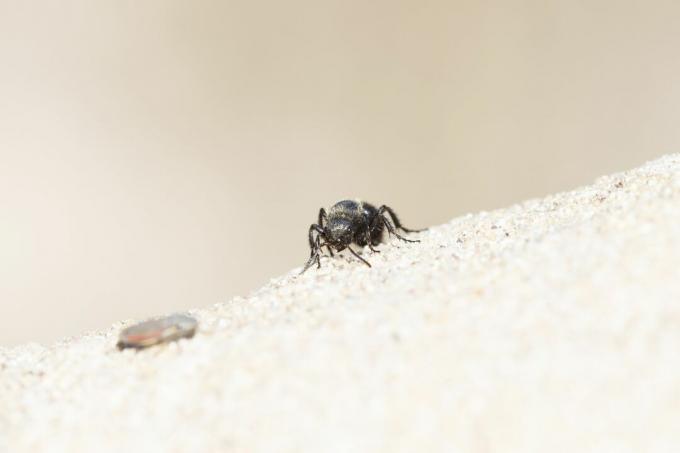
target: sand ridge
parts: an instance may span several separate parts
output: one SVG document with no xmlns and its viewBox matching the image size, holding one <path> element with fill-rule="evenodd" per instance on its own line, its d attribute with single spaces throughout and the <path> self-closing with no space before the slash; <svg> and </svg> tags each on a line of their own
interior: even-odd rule
<svg viewBox="0 0 680 453">
<path fill-rule="evenodd" d="M 381 254 L 364 251 L 374 268 L 368 268 L 350 255 L 323 259 L 321 267 L 299 276 L 299 267 L 250 295 L 189 312 L 201 322 L 195 338 L 139 352 L 115 349 L 118 332 L 133 321 L 120 322 L 105 331 L 86 334 L 47 346 L 32 344 L 0 349 L 0 451 L 118 451 L 125 449 L 156 451 L 248 452 L 551 451 L 673 451 L 680 443 L 680 226 L 680 155 L 668 155 L 634 170 L 600 178 L 592 185 L 494 211 L 463 216 L 419 234 L 422 243 L 408 244 L 394 240 L 381 246 Z"/>
</svg>

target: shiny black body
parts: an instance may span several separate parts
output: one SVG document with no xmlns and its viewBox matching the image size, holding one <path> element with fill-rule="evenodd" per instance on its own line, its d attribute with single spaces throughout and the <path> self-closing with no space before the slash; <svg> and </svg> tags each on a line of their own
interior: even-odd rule
<svg viewBox="0 0 680 453">
<path fill-rule="evenodd" d="M 370 263 L 356 253 L 350 245 L 355 244 L 360 247 L 368 246 L 372 251 L 379 252 L 373 248 L 382 242 L 385 230 L 390 234 L 394 234 L 398 238 L 406 242 L 420 242 L 402 237 L 396 230 L 401 230 L 405 232 L 417 232 L 423 230 L 413 230 L 403 227 L 395 212 L 390 207 L 382 205 L 379 209 L 369 203 L 356 200 L 343 200 L 332 206 L 327 213 L 322 207 L 318 216 L 318 223 L 310 225 L 308 237 L 311 251 L 309 259 L 302 272 L 306 271 L 315 261 L 320 268 L 320 258 L 321 250 L 324 246 L 332 257 L 334 250 L 338 252 L 346 249 L 363 262 L 370 267 Z"/>
</svg>

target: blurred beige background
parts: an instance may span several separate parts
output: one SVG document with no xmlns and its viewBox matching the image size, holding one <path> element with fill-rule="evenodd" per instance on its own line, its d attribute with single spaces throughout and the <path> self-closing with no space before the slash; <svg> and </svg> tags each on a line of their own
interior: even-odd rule
<svg viewBox="0 0 680 453">
<path fill-rule="evenodd" d="M 440 223 L 467 212 L 489 209 L 588 183 L 598 175 L 628 168 L 665 153 L 680 151 L 680 2 L 674 1 L 352 1 L 74 1 L 0 2 L 0 294 L 2 321 L 0 345 L 56 339 L 107 326 L 112 322 L 212 304 L 254 289 L 272 277 L 306 262 L 306 231 L 320 207 L 351 195 L 393 206 L 413 228 Z"/>
</svg>

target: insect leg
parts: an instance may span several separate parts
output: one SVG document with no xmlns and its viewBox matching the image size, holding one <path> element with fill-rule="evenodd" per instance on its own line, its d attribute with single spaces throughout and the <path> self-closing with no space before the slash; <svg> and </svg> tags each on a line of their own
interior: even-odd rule
<svg viewBox="0 0 680 453">
<path fill-rule="evenodd" d="M 319 226 L 324 227 L 327 222 L 327 214 L 324 208 L 320 208 L 320 210 L 318 216 L 318 225 L 321 225 Z"/>
<path fill-rule="evenodd" d="M 372 267 L 370 263 L 355 252 L 352 248 L 348 246 L 347 248 L 353 255 L 359 259 L 369 267 Z"/>
<path fill-rule="evenodd" d="M 300 274 L 304 273 L 315 261 L 317 263 L 317 267 L 320 267 L 320 248 L 321 250 L 320 239 L 321 237 L 325 236 L 325 230 L 320 226 L 316 224 L 311 224 L 309 230 L 308 237 L 310 249 L 310 257 Z M 316 232 L 316 236 L 313 234 Z"/>
<path fill-rule="evenodd" d="M 377 218 L 381 220 L 385 226 L 390 234 L 394 234 L 398 238 L 403 241 L 408 242 L 421 242 L 418 240 L 413 240 L 407 239 L 400 235 L 390 221 L 384 214 L 383 205 L 378 212 Z"/>
<path fill-rule="evenodd" d="M 317 234 L 316 238 L 318 239 L 319 236 L 325 236 L 325 230 L 321 226 L 316 224 L 312 224 L 309 228 L 308 237 L 309 245 L 313 255 L 315 248 L 317 248 L 315 238 L 313 233 L 316 232 Z"/>
<path fill-rule="evenodd" d="M 365 235 L 365 239 L 370 250 L 375 253 L 379 253 L 381 252 L 373 247 L 371 235 L 372 227 L 367 227 Z"/>
<path fill-rule="evenodd" d="M 320 267 L 318 254 L 315 253 L 314 252 L 305 265 L 303 269 L 300 273 L 300 275 L 302 274 L 310 268 L 312 264 L 316 261 L 318 266 Z"/>
<path fill-rule="evenodd" d="M 312 248 L 309 260 L 308 260 L 300 274 L 304 273 L 307 270 L 316 262 L 318 268 L 320 268 L 320 243 L 319 236 L 317 236 Z"/>
<path fill-rule="evenodd" d="M 393 223 L 396 229 L 400 229 L 406 232 L 412 233 L 415 232 L 421 232 L 427 229 L 409 229 L 403 226 L 400 221 L 393 209 L 383 204 L 378 211 L 378 216 L 384 215 L 384 212 L 387 212 L 390 216 Z"/>
<path fill-rule="evenodd" d="M 318 216 L 318 225 L 322 227 L 323 228 L 325 228 L 328 222 L 328 219 L 327 214 L 324 208 L 320 208 Z M 334 255 L 334 254 L 330 246 L 331 245 L 326 245 L 326 248 L 331 257 L 335 256 Z"/>
</svg>

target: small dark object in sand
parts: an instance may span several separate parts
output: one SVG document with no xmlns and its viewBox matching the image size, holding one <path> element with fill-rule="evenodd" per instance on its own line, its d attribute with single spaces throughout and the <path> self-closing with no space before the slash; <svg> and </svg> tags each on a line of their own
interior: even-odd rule
<svg viewBox="0 0 680 453">
<path fill-rule="evenodd" d="M 382 242 L 384 230 L 405 242 L 420 242 L 416 240 L 409 240 L 400 235 L 396 230 L 401 230 L 408 233 L 424 231 L 405 228 L 401 223 L 393 209 L 385 205 L 377 208 L 370 204 L 359 200 L 343 200 L 332 206 L 327 214 L 322 207 L 319 212 L 317 224 L 312 224 L 309 229 L 308 238 L 311 251 L 310 257 L 301 273 L 305 272 L 315 261 L 320 268 L 320 256 L 322 247 L 326 247 L 330 255 L 333 256 L 333 250 L 339 252 L 347 248 L 356 257 L 369 267 L 371 267 L 370 263 L 356 253 L 349 245 L 354 244 L 360 247 L 368 246 L 372 252 L 379 252 L 373 248 Z"/>
<path fill-rule="evenodd" d="M 175 314 L 163 317 L 151 319 L 131 326 L 123 330 L 120 334 L 117 346 L 119 349 L 130 348 L 140 349 L 163 343 L 167 343 L 178 340 L 182 338 L 189 338 L 193 337 L 196 331 L 198 323 L 195 319 L 189 316 L 181 314 Z"/>
</svg>

